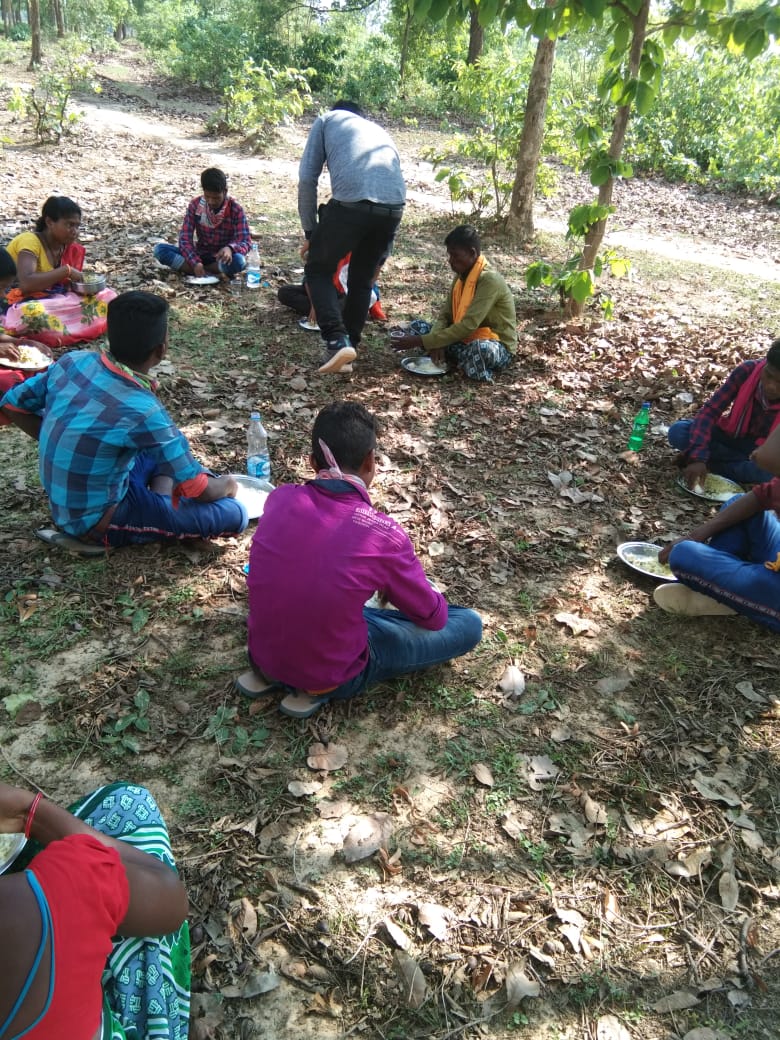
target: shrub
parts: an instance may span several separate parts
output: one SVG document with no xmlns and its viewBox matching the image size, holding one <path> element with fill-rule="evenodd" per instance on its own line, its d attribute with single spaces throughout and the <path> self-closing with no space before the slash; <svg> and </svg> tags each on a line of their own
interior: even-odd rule
<svg viewBox="0 0 780 1040">
<path fill-rule="evenodd" d="M 80 120 L 82 114 L 68 109 L 73 93 L 79 90 L 90 89 L 97 93 L 101 90 L 94 77 L 95 67 L 87 57 L 74 51 L 58 59 L 50 69 L 42 69 L 32 89 L 26 93 L 15 87 L 8 109 L 23 115 L 31 124 L 37 142 L 57 141 Z"/>
</svg>

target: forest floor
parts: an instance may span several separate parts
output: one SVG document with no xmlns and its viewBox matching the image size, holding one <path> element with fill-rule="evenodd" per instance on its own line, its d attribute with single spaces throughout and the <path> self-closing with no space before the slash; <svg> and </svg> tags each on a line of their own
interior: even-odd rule
<svg viewBox="0 0 780 1040">
<path fill-rule="evenodd" d="M 162 398 L 202 460 L 217 471 L 243 470 L 247 413 L 259 407 L 269 430 L 274 482 L 304 480 L 312 416 L 335 395 L 361 400 L 382 420 L 381 465 L 372 498 L 408 529 L 427 570 L 452 600 L 480 610 L 486 631 L 480 648 L 454 664 L 386 685 L 302 723 L 283 718 L 271 700 L 248 702 L 234 693 L 233 677 L 245 667 L 245 564 L 252 532 L 208 547 L 146 547 L 89 560 L 48 549 L 32 533 L 51 519 L 38 479 L 36 447 L 16 429 L 1 429 L 0 777 L 39 787 L 64 803 L 102 782 L 124 778 L 148 784 L 162 804 L 192 902 L 194 1038 L 533 1038 L 537 1040 L 769 1040 L 780 1014 L 780 761 L 780 649 L 773 634 L 736 618 L 674 619 L 652 604 L 653 581 L 628 572 L 614 551 L 625 540 L 663 541 L 686 532 L 714 508 L 678 488 L 664 427 L 695 408 L 741 358 L 761 356 L 780 329 L 780 213 L 757 200 L 639 179 L 619 187 L 612 224 L 633 264 L 632 279 L 609 283 L 616 317 L 604 323 L 595 310 L 567 326 L 544 297 L 523 288 L 528 261 L 563 255 L 562 226 L 570 203 L 590 197 L 582 180 L 560 169 L 558 193 L 539 204 L 540 235 L 524 252 L 484 225 L 484 250 L 517 293 L 520 337 L 516 363 L 491 386 L 409 376 L 400 366 L 381 326 L 370 324 L 353 378 L 317 375 L 318 344 L 275 299 L 277 285 L 300 277 L 296 171 L 308 124 L 286 128 L 265 158 L 254 157 L 202 130 L 214 104 L 161 81 L 133 47 L 103 59 L 101 97 L 84 99 L 85 117 L 59 145 L 39 147 L 3 104 L 3 241 L 28 225 L 49 193 L 73 195 L 84 209 L 83 238 L 90 262 L 115 288 L 159 291 L 172 305 L 170 359 L 160 373 Z M 222 165 L 259 238 L 267 285 L 257 293 L 195 290 L 161 274 L 150 253 L 155 239 L 173 237 L 203 166 Z M 450 283 L 441 240 L 456 220 L 421 151 L 441 132 L 393 126 L 409 182 L 410 203 L 380 285 L 391 323 L 432 314 Z M 652 401 L 652 430 L 641 454 L 624 452 L 631 420 L 643 400 Z M 20 54 L 0 67 L 0 95 L 29 80 Z M 513 662 L 526 678 L 522 695 L 499 690 L 499 681 Z M 329 770 L 310 758 L 315 741 L 346 760 Z M 348 863 L 357 833 L 379 851 Z"/>
</svg>

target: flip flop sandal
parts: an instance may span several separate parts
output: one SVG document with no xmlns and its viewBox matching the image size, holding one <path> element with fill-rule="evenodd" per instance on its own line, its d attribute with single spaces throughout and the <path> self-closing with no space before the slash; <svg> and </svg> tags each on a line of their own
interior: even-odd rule
<svg viewBox="0 0 780 1040">
<path fill-rule="evenodd" d="M 243 673 L 235 679 L 234 684 L 237 691 L 244 696 L 250 699 L 258 699 L 271 694 L 278 689 L 280 684 L 274 681 L 268 681 L 263 679 L 250 669 Z"/>
<path fill-rule="evenodd" d="M 98 543 L 87 542 L 54 529 L 42 528 L 35 531 L 35 536 L 48 545 L 57 547 L 78 555 L 90 557 L 103 556 L 107 554 L 109 548 Z"/>
<path fill-rule="evenodd" d="M 297 692 L 286 695 L 279 703 L 279 712 L 292 718 L 305 719 L 311 717 L 322 707 L 332 700 L 332 694 L 325 694 L 317 696 L 308 694 L 304 692 Z"/>
</svg>

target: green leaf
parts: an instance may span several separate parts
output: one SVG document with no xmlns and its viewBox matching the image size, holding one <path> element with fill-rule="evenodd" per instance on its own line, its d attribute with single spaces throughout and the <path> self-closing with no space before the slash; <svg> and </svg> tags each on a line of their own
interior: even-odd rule
<svg viewBox="0 0 780 1040">
<path fill-rule="evenodd" d="M 590 182 L 595 187 L 599 187 L 604 184 L 610 179 L 611 173 L 611 169 L 609 164 L 600 164 L 591 171 Z"/>
<path fill-rule="evenodd" d="M 134 703 L 139 712 L 144 713 L 148 710 L 150 702 L 150 695 L 145 689 L 139 688 L 136 693 L 134 699 Z"/>
<path fill-rule="evenodd" d="M 605 6 L 603 0 L 581 0 L 582 7 L 588 15 L 596 21 L 600 21 L 603 15 Z"/>
<path fill-rule="evenodd" d="M 150 731 L 150 724 L 149 719 L 142 717 L 135 717 L 133 720 L 135 729 L 140 732 L 147 733 Z"/>
<path fill-rule="evenodd" d="M 593 295 L 594 287 L 590 270 L 578 271 L 571 280 L 569 286 L 568 293 L 577 303 L 584 303 L 589 297 Z"/>
<path fill-rule="evenodd" d="M 35 699 L 35 694 L 19 692 L 13 693 L 3 697 L 3 703 L 6 709 L 13 718 L 23 705 Z"/>
<path fill-rule="evenodd" d="M 752 60 L 764 51 L 768 44 L 768 38 L 763 29 L 756 29 L 748 38 L 745 43 L 744 50 L 744 55 L 748 60 Z"/>
<path fill-rule="evenodd" d="M 125 748 L 135 754 L 139 754 L 140 747 L 137 741 L 132 737 L 128 735 L 123 735 L 121 742 Z"/>
<path fill-rule="evenodd" d="M 636 88 L 634 102 L 638 113 L 644 115 L 651 109 L 655 99 L 655 92 L 651 85 L 643 80 L 636 81 Z"/>
<path fill-rule="evenodd" d="M 147 608 L 139 607 L 133 612 L 131 620 L 131 627 L 134 634 L 138 633 L 148 621 L 150 616 L 150 612 Z"/>
</svg>

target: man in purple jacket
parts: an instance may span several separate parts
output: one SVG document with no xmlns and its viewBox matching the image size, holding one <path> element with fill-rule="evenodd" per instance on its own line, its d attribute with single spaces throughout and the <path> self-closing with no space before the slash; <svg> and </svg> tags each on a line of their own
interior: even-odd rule
<svg viewBox="0 0 780 1040">
<path fill-rule="evenodd" d="M 480 616 L 470 609 L 452 606 L 429 584 L 408 535 L 396 521 L 373 508 L 367 491 L 375 474 L 376 420 L 360 403 L 335 401 L 321 410 L 314 423 L 310 462 L 317 476 L 304 485 L 282 485 L 269 495 L 250 550 L 248 648 L 252 669 L 237 680 L 237 688 L 248 697 L 260 696 L 275 685 L 290 688 L 279 704 L 282 714 L 305 719 L 329 701 L 352 699 L 372 684 L 461 656 L 479 644 L 483 629 Z M 396 610 L 365 606 L 375 592 L 382 603 L 392 603 Z"/>
</svg>

